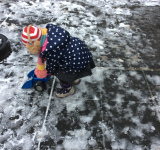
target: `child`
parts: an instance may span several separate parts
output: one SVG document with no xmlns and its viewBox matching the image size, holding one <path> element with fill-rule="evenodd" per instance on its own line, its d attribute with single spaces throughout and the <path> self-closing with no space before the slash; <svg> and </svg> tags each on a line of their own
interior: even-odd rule
<svg viewBox="0 0 160 150">
<path fill-rule="evenodd" d="M 75 90 L 73 86 L 74 85 L 78 84 L 80 82 L 80 78 L 90 75 L 92 75 L 91 68 L 92 70 L 95 66 L 94 61 L 93 61 L 91 52 L 89 51 L 87 47 L 79 38 L 73 37 L 69 34 L 69 32 L 58 26 L 52 24 L 48 24 L 45 28 L 39 28 L 35 26 L 29 25 L 30 26 L 24 28 L 22 32 L 22 36 L 21 39 L 23 43 L 24 46 L 28 49 L 31 54 L 39 54 L 37 65 L 37 67 L 35 70 L 35 75 L 39 78 L 45 78 L 48 74 L 55 75 L 60 81 L 61 89 L 56 92 L 56 96 L 62 98 L 71 95 L 75 93 Z M 46 62 L 46 68 L 45 65 L 45 60 Z"/>
</svg>

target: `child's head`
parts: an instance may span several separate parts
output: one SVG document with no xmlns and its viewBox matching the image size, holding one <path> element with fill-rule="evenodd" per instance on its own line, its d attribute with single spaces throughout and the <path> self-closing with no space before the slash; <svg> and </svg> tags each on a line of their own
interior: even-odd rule
<svg viewBox="0 0 160 150">
<path fill-rule="evenodd" d="M 24 46 L 26 46 L 26 47 L 29 51 L 31 54 L 38 54 L 40 49 L 40 41 L 42 34 L 42 32 L 38 27 L 30 25 L 29 26 L 24 28 L 22 32 L 22 36 L 21 39 Z"/>
</svg>

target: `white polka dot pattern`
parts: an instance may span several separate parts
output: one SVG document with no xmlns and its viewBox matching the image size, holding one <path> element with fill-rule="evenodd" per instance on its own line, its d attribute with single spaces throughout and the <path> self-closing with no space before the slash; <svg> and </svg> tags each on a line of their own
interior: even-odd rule
<svg viewBox="0 0 160 150">
<path fill-rule="evenodd" d="M 49 73 L 53 75 L 56 69 L 60 69 L 63 70 L 64 73 L 75 73 L 79 72 L 85 68 L 88 64 L 92 58 L 92 55 L 85 44 L 79 39 L 75 37 L 71 37 L 68 31 L 67 31 L 62 28 L 52 24 L 49 24 L 45 27 L 48 29 L 47 38 L 48 42 L 46 48 L 46 50 L 41 53 L 42 58 L 46 58 L 47 61 L 46 68 L 48 72 Z"/>
</svg>

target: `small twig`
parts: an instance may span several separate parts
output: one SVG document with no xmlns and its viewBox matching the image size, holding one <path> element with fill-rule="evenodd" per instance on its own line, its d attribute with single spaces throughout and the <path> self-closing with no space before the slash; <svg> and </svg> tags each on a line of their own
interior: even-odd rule
<svg viewBox="0 0 160 150">
<path fill-rule="evenodd" d="M 6 23 L 6 21 L 10 16 L 12 13 L 11 11 L 10 13 L 0 25 L 1 28 L 2 26 L 2 25 L 5 21 Z"/>
</svg>

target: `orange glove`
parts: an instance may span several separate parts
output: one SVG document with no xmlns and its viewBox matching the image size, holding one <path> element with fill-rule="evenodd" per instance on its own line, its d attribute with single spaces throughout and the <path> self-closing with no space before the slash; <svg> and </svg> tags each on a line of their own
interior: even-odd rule
<svg viewBox="0 0 160 150">
<path fill-rule="evenodd" d="M 46 69 L 42 70 L 40 70 L 37 68 L 36 68 L 34 73 L 36 73 L 34 74 L 38 77 L 36 78 L 46 78 L 47 76 L 47 70 Z"/>
</svg>

